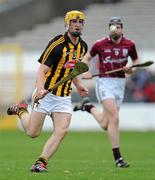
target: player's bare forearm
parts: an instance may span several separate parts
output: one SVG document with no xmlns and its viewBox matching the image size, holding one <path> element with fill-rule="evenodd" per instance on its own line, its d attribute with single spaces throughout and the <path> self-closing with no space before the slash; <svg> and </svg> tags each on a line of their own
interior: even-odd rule
<svg viewBox="0 0 155 180">
<path fill-rule="evenodd" d="M 43 90 L 44 88 L 44 80 L 45 74 L 42 72 L 38 72 L 36 76 L 36 81 L 37 89 L 39 90 Z"/>
<path fill-rule="evenodd" d="M 36 81 L 38 90 L 43 90 L 44 89 L 45 77 L 46 74 L 50 68 L 47 66 L 43 64 L 41 64 L 37 71 L 36 77 Z"/>
<path fill-rule="evenodd" d="M 84 56 L 83 61 L 84 62 L 89 66 L 90 66 L 91 58 L 92 58 L 89 52 Z M 84 73 L 83 74 L 83 78 L 86 79 L 92 79 L 92 76 L 90 72 L 88 71 Z"/>
<path fill-rule="evenodd" d="M 91 53 L 86 53 L 86 54 L 83 59 L 82 61 L 85 62 L 89 67 L 91 59 L 92 58 L 90 54 Z"/>
<path fill-rule="evenodd" d="M 88 91 L 87 87 L 84 86 L 78 77 L 77 77 L 73 79 L 73 82 L 76 87 L 77 91 L 80 96 L 87 96 L 88 95 Z"/>
<path fill-rule="evenodd" d="M 37 96 L 39 99 L 44 97 L 45 94 L 47 94 L 47 92 L 44 88 L 45 79 L 45 75 L 49 69 L 49 67 L 45 65 L 40 65 L 40 66 L 37 72 L 36 77 L 37 92 Z"/>
<path fill-rule="evenodd" d="M 80 86 L 81 82 L 79 78 L 78 77 L 74 77 L 76 78 L 73 78 L 73 83 L 76 87 Z"/>
</svg>

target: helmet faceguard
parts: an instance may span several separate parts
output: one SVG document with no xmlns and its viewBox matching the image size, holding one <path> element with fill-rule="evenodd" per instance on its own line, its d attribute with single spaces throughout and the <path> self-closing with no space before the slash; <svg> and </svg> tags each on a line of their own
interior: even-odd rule
<svg viewBox="0 0 155 180">
<path fill-rule="evenodd" d="M 120 17 L 112 17 L 111 19 L 110 17 L 109 23 L 109 27 L 112 25 L 117 25 L 115 24 L 121 25 L 122 29 L 123 27 L 123 23 Z"/>
<path fill-rule="evenodd" d="M 77 11 L 70 11 L 66 13 L 64 20 L 66 29 L 68 30 L 70 25 L 70 21 L 72 20 L 79 19 L 85 21 L 85 16 L 83 12 Z M 73 35 L 71 36 L 77 37 L 81 35 L 81 32 L 69 32 Z"/>
</svg>

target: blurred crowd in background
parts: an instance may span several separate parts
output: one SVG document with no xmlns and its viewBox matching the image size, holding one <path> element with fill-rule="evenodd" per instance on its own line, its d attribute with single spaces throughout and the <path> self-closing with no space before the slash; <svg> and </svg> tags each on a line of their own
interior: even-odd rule
<svg viewBox="0 0 155 180">
<path fill-rule="evenodd" d="M 155 102 L 155 73 L 146 69 L 138 69 L 131 77 L 127 78 L 126 88 L 125 99 L 124 101 L 127 102 L 148 102 L 150 103 Z"/>
</svg>

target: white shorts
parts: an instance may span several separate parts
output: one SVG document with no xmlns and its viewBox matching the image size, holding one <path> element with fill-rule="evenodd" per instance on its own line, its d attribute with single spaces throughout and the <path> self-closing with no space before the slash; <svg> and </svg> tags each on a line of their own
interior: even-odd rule
<svg viewBox="0 0 155 180">
<path fill-rule="evenodd" d="M 52 93 L 48 93 L 44 98 L 39 100 L 39 104 L 38 105 L 34 105 L 33 110 L 39 112 L 45 113 L 49 115 L 51 115 L 51 113 L 56 112 L 64 112 L 72 114 L 72 109 L 71 96 L 62 97 L 53 95 Z"/>
<path fill-rule="evenodd" d="M 102 77 L 104 78 L 98 78 L 96 81 L 96 96 L 99 102 L 101 102 L 107 99 L 111 98 L 115 99 L 116 103 L 117 103 L 118 107 L 122 104 L 124 98 L 125 86 L 125 82 L 126 82 L 125 78 L 106 78 Z"/>
</svg>

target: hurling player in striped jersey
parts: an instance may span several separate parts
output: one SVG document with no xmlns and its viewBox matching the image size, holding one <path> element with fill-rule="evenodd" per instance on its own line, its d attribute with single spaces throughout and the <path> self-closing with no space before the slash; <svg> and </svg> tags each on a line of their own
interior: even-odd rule
<svg viewBox="0 0 155 180">
<path fill-rule="evenodd" d="M 45 144 L 41 153 L 34 164 L 32 166 L 30 170 L 33 172 L 47 172 L 47 167 L 48 161 L 51 159 L 58 149 L 61 143 L 68 131 L 70 122 L 71 121 L 72 111 L 71 96 L 72 88 L 71 86 L 73 82 L 80 96 L 88 96 L 88 90 L 81 82 L 78 77 L 72 78 L 67 81 L 56 88 L 50 93 L 48 93 L 48 89 L 52 89 L 54 85 L 68 75 L 72 70 L 71 68 L 66 68 L 65 65 L 70 62 L 75 61 L 81 60 L 87 51 L 87 45 L 85 41 L 81 38 L 81 33 L 83 29 L 85 21 L 85 16 L 83 12 L 77 11 L 70 11 L 66 13 L 64 20 L 66 29 L 65 34 L 61 34 L 56 36 L 51 40 L 38 60 L 40 64 L 36 76 L 36 90 L 34 94 L 32 99 L 39 99 L 38 103 L 34 104 L 31 114 L 28 112 L 26 103 L 22 103 L 15 105 L 9 107 L 7 111 L 8 115 L 17 115 L 20 119 L 23 127 L 27 135 L 33 138 L 37 137 L 40 135 L 46 115 L 49 115 L 51 118 L 51 124 L 53 123 L 53 128 L 51 125 L 51 130 L 53 129 L 53 132 Z M 34 152 L 34 149 L 30 150 Z"/>
</svg>

